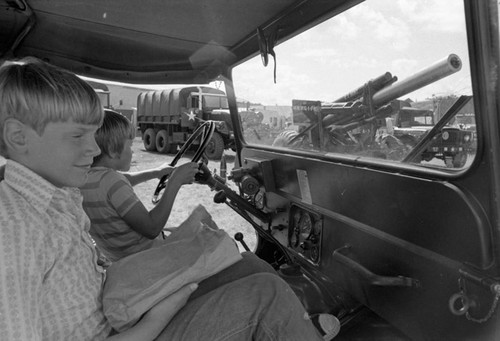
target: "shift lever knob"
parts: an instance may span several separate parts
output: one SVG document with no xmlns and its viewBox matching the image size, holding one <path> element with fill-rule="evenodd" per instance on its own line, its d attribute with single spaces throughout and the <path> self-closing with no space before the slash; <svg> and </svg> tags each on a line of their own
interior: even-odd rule
<svg viewBox="0 0 500 341">
<path fill-rule="evenodd" d="M 247 245 L 243 239 L 244 237 L 242 233 L 240 232 L 239 232 L 234 235 L 234 239 L 239 242 L 240 242 L 242 246 L 243 246 L 246 251 L 250 251 L 249 247 Z"/>
</svg>

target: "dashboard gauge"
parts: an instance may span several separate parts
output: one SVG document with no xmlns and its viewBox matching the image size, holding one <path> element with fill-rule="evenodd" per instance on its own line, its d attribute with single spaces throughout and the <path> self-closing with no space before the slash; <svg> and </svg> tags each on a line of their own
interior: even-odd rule
<svg viewBox="0 0 500 341">
<path fill-rule="evenodd" d="M 319 261 L 319 250 L 318 246 L 313 246 L 311 249 L 310 256 L 311 260 L 316 263 Z"/>
<path fill-rule="evenodd" d="M 297 233 L 294 231 L 293 231 L 290 237 L 290 246 L 294 248 L 296 248 L 297 247 L 299 243 L 299 239 Z"/>
<path fill-rule="evenodd" d="M 301 239 L 304 240 L 308 238 L 311 234 L 313 226 L 313 222 L 311 217 L 309 213 L 304 212 L 301 217 L 299 221 L 299 231 Z"/>
<path fill-rule="evenodd" d="M 323 230 L 323 218 L 319 213 L 309 212 L 305 209 L 301 207 L 293 205 L 290 210 L 288 237 L 288 245 L 292 250 L 312 263 L 316 264 L 320 261 L 321 255 L 321 237 Z"/>
<path fill-rule="evenodd" d="M 321 235 L 322 227 L 322 221 L 320 220 L 316 220 L 313 225 L 313 229 L 312 233 L 315 237 L 315 239 L 319 239 L 320 235 Z"/>
<path fill-rule="evenodd" d="M 299 225 L 299 220 L 300 222 L 301 215 L 300 211 L 296 211 L 293 216 L 293 226 L 296 227 Z"/>
<path fill-rule="evenodd" d="M 289 237 L 290 241 L 290 246 L 294 248 L 298 247 L 299 243 L 299 232 L 300 234 L 299 228 L 299 224 L 301 216 L 300 212 L 298 210 L 293 216 L 293 222 L 292 227 L 293 225 L 292 231 L 291 229 Z"/>
</svg>

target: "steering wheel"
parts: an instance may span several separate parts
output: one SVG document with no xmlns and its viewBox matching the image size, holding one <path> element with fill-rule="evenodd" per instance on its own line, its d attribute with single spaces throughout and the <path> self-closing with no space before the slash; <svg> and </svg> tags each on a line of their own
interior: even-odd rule
<svg viewBox="0 0 500 341">
<path fill-rule="evenodd" d="M 198 162 L 201 158 L 209 143 L 213 135 L 215 128 L 215 122 L 211 121 L 206 121 L 201 125 L 199 126 L 184 144 L 180 150 L 176 154 L 170 164 L 172 167 L 176 165 L 179 160 L 184 154 L 193 144 L 200 136 L 200 142 L 198 148 L 195 153 L 191 161 L 194 162 Z M 167 175 L 164 175 L 160 180 L 155 190 L 151 201 L 155 204 L 159 202 L 159 197 L 160 193 L 166 186 Z"/>
</svg>

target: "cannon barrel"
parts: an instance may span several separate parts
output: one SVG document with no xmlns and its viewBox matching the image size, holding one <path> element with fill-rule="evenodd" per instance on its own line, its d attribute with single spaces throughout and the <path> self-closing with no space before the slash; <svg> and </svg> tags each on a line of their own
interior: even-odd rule
<svg viewBox="0 0 500 341">
<path fill-rule="evenodd" d="M 390 72 L 386 72 L 386 73 L 374 79 L 370 80 L 372 86 L 375 91 L 378 91 L 389 85 L 397 80 L 397 78 L 392 76 Z M 365 86 L 362 86 L 337 99 L 333 103 L 346 102 L 352 101 L 362 96 L 365 90 Z"/>
<path fill-rule="evenodd" d="M 377 92 L 373 95 L 372 102 L 376 107 L 410 93 L 420 88 L 437 81 L 454 73 L 459 71 L 462 66 L 462 60 L 455 54 L 451 54 L 443 59 L 428 67 L 405 79 L 395 83 Z"/>
</svg>

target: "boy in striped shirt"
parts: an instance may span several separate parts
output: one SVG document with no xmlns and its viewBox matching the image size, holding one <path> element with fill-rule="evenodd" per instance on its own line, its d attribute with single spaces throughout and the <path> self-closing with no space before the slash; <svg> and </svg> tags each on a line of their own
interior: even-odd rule
<svg viewBox="0 0 500 341">
<path fill-rule="evenodd" d="M 198 164 L 193 162 L 186 163 L 175 168 L 167 166 L 135 173 L 122 173 L 129 171 L 132 157 L 132 144 L 135 137 L 135 130 L 130 121 L 124 116 L 111 110 L 106 110 L 102 126 L 98 129 L 95 136 L 97 144 L 101 150 L 101 154 L 95 157 L 86 182 L 80 189 L 84 198 L 83 207 L 92 222 L 90 232 L 101 252 L 111 261 L 116 261 L 126 256 L 148 249 L 162 241 L 162 231 L 168 219 L 176 196 L 182 185 L 193 183 L 195 175 L 198 171 Z M 134 185 L 156 178 L 160 178 L 166 174 L 170 175 L 163 196 L 156 206 L 150 211 L 145 207 L 133 190 Z"/>
</svg>

